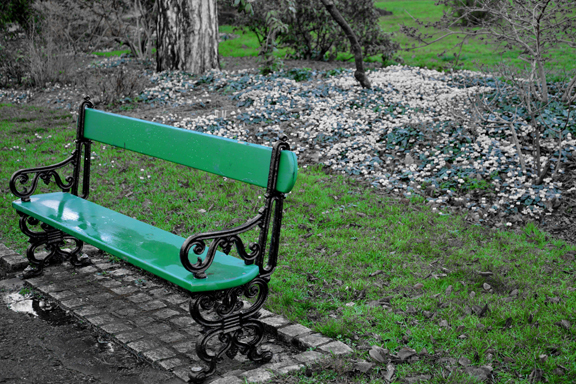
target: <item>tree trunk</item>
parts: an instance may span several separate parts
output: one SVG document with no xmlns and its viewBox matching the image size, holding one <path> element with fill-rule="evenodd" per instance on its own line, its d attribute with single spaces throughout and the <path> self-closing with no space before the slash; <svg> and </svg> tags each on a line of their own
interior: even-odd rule
<svg viewBox="0 0 576 384">
<path fill-rule="evenodd" d="M 365 73 L 363 62 L 363 57 L 360 45 L 354 32 L 335 6 L 332 0 L 321 0 L 326 9 L 332 17 L 339 25 L 345 33 L 349 40 L 351 45 L 351 50 L 355 58 L 356 70 L 354 75 L 363 88 L 371 89 L 371 85 Z"/>
<path fill-rule="evenodd" d="M 181 70 L 195 74 L 201 74 L 211 69 L 219 69 L 218 42 L 217 0 L 157 0 L 158 4 L 157 33 L 157 71 L 170 70 Z"/>
</svg>

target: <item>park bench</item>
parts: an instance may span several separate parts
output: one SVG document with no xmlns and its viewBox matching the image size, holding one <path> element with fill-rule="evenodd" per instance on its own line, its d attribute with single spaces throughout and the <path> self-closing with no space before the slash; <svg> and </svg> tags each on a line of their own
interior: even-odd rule
<svg viewBox="0 0 576 384">
<path fill-rule="evenodd" d="M 18 225 L 31 242 L 26 252 L 30 265 L 24 277 L 40 275 L 45 266 L 67 259 L 73 266 L 83 267 L 91 262 L 85 255 L 80 256 L 84 242 L 94 246 L 181 287 L 190 293 L 190 312 L 193 319 L 205 328 L 203 336 L 196 344 L 197 355 L 209 366 L 192 373 L 192 381 L 200 382 L 215 372 L 217 363 L 225 354 L 231 358 L 239 352 L 256 362 L 269 362 L 273 353 L 259 349 L 264 333 L 263 324 L 257 319 L 268 294 L 268 284 L 277 262 L 284 197 L 295 185 L 297 173 L 296 155 L 290 151 L 284 137 L 271 148 L 237 141 L 96 110 L 87 97 L 79 107 L 76 146 L 70 157 L 54 165 L 20 170 L 11 175 L 10 186 L 12 193 L 20 199 L 12 203 L 20 217 Z M 91 145 L 93 140 L 262 187 L 266 189 L 263 206 L 253 218 L 238 227 L 192 235 L 186 239 L 119 213 L 87 200 L 90 188 Z M 62 192 L 34 194 L 40 179 L 48 185 L 53 180 Z M 247 250 L 239 235 L 253 229 L 259 230 L 258 242 L 249 244 Z M 43 258 L 35 254 L 39 248 L 48 249 L 48 255 Z M 241 259 L 230 255 L 233 245 Z M 64 177 L 60 175 L 66 168 L 71 175 Z M 240 296 L 252 299 L 247 305 Z M 64 249 L 66 241 L 72 245 Z"/>
</svg>

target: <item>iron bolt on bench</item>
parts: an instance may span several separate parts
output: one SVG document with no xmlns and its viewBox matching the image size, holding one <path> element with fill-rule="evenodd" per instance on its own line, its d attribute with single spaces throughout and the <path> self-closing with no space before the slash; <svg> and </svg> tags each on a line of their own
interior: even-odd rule
<svg viewBox="0 0 576 384">
<path fill-rule="evenodd" d="M 277 262 L 284 197 L 293 188 L 297 175 L 297 158 L 283 139 L 271 148 L 250 144 L 96 110 L 88 98 L 79 107 L 76 147 L 69 158 L 53 165 L 16 171 L 10 179 L 11 192 L 20 199 L 12 203 L 20 216 L 19 224 L 23 233 L 29 237 L 27 256 L 30 266 L 25 272 L 25 277 L 40 275 L 44 267 L 68 258 L 73 266 L 85 266 L 91 261 L 80 256 L 84 241 L 179 286 L 190 293 L 190 314 L 195 321 L 205 327 L 205 332 L 196 345 L 197 354 L 209 366 L 201 371 L 192 373 L 192 381 L 199 382 L 215 372 L 217 363 L 225 354 L 232 359 L 238 352 L 257 362 L 268 362 L 272 357 L 272 352 L 259 350 L 265 328 L 256 318 L 268 295 L 268 284 Z M 256 216 L 238 227 L 193 235 L 186 239 L 88 201 L 92 140 L 170 161 L 265 188 L 265 203 Z M 53 180 L 62 192 L 33 195 L 40 179 L 48 185 Z M 259 230 L 259 240 L 246 248 L 239 235 L 253 229 Z M 50 251 L 44 259 L 36 257 L 36 251 L 41 245 Z M 250 298 L 253 304 L 245 308 L 241 296 Z M 62 249 L 69 240 L 76 245 L 69 251 Z M 233 245 L 241 259 L 229 255 Z M 39 231 L 28 228 L 40 225 Z M 59 174 L 72 173 L 64 178 Z"/>
</svg>

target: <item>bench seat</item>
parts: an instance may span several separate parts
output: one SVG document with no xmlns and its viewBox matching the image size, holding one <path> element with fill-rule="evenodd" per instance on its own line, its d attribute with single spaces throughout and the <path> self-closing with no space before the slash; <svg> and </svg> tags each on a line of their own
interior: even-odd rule
<svg viewBox="0 0 576 384">
<path fill-rule="evenodd" d="M 191 292 L 202 292 L 232 288 L 248 283 L 258 275 L 260 269 L 255 265 L 245 265 L 244 261 L 217 251 L 214 261 L 206 272 L 207 278 L 197 279 L 181 265 L 179 256 L 180 248 L 186 239 L 129 217 L 69 193 L 57 192 L 30 196 L 30 202 L 13 201 L 13 208 L 51 226 L 167 280 Z M 190 259 L 195 260 L 196 256 L 192 254 Z"/>
</svg>

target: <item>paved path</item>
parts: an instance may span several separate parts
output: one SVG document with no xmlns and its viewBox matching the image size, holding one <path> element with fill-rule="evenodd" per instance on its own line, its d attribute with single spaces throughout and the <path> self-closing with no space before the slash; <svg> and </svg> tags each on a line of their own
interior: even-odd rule
<svg viewBox="0 0 576 384">
<path fill-rule="evenodd" d="M 144 360 L 186 381 L 191 368 L 201 365 L 195 351 L 195 343 L 200 335 L 201 327 L 192 320 L 188 312 L 188 300 L 186 292 L 136 268 L 119 263 L 110 263 L 107 255 L 93 247 L 85 246 L 85 252 L 91 256 L 94 265 L 75 270 L 67 261 L 60 266 L 46 268 L 42 276 L 26 280 L 27 284 L 82 321 L 86 322 Z M 240 355 L 231 360 L 226 358 L 218 367 L 216 374 L 211 380 L 212 384 L 232 384 L 248 382 L 264 382 L 276 375 L 300 369 L 306 364 L 313 363 L 332 354 L 338 355 L 353 352 L 347 345 L 315 333 L 309 329 L 263 309 L 260 320 L 268 327 L 263 348 L 274 352 L 274 360 L 264 365 L 258 365 Z M 0 266 L 12 272 L 22 268 L 27 264 L 24 258 L 0 243 Z"/>
</svg>

